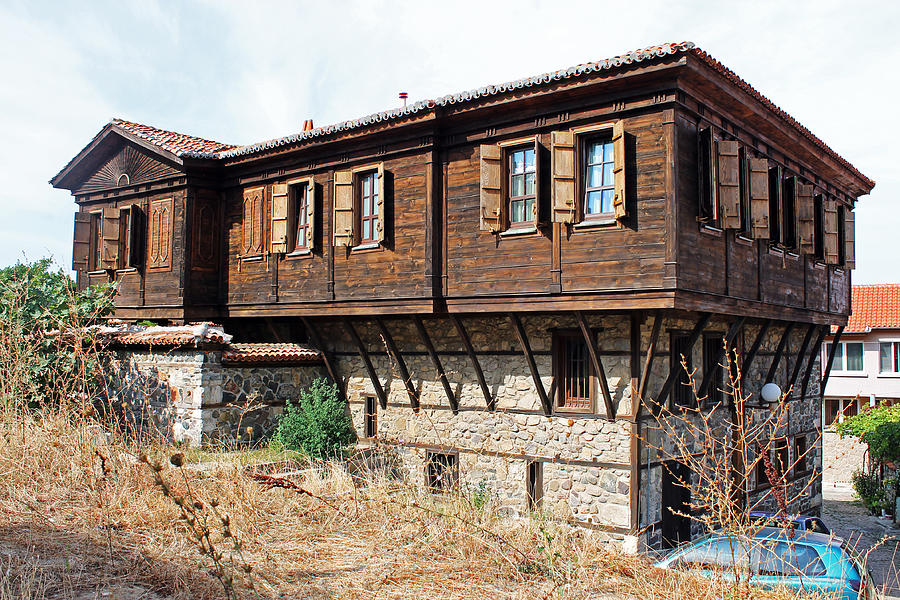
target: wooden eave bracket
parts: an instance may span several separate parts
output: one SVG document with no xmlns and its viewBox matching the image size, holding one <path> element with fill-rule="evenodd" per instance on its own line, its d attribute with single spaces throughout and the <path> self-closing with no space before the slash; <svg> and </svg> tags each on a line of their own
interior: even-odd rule
<svg viewBox="0 0 900 600">
<path fill-rule="evenodd" d="M 817 358 L 821 350 L 821 348 L 828 331 L 830 330 L 830 326 L 826 325 L 819 326 L 819 332 L 808 360 L 807 366 L 801 386 L 801 399 L 806 397 L 809 381 Z"/>
<path fill-rule="evenodd" d="M 825 368 L 823 372 L 822 380 L 820 388 L 820 396 L 823 396 L 830 374 L 835 356 L 836 350 L 840 342 L 840 339 L 845 328 L 842 324 L 838 329 L 831 344 L 829 354 Z"/>
<path fill-rule="evenodd" d="M 677 364 L 670 368 L 669 374 L 660 392 L 659 396 L 655 399 L 654 407 L 654 415 L 658 416 L 662 408 L 666 403 L 672 387 L 680 374 L 681 365 L 680 360 Z M 703 313 L 696 323 L 689 337 L 687 347 L 687 352 L 691 353 L 695 344 L 711 318 L 711 313 Z"/>
<path fill-rule="evenodd" d="M 516 313 L 510 313 L 509 318 L 512 326 L 521 346 L 535 386 L 537 390 L 545 415 L 550 416 L 552 413 L 552 405 L 541 380 L 530 344 L 520 318 Z"/>
<path fill-rule="evenodd" d="M 457 414 L 459 409 L 458 401 L 446 375 L 438 354 L 420 316 L 414 315 L 413 320 L 421 340 L 427 351 L 437 372 L 451 408 L 454 414 Z"/>
<path fill-rule="evenodd" d="M 318 350 L 322 353 L 325 366 L 329 376 L 338 388 L 339 396 L 346 402 L 347 400 L 346 393 L 343 387 L 342 382 L 338 374 L 337 366 L 334 361 L 331 353 L 326 350 L 317 331 L 313 326 L 311 320 L 305 317 L 301 317 L 301 321 L 305 327 L 309 339 Z M 271 322 L 267 317 L 267 322 Z"/>
<path fill-rule="evenodd" d="M 411 378 L 404 359 L 382 319 L 376 316 L 374 319 L 378 327 L 387 350 L 393 360 L 396 362 L 398 370 L 410 400 L 410 406 L 414 411 L 418 411 L 420 404 L 418 394 L 415 388 L 412 384 Z"/>
<path fill-rule="evenodd" d="M 387 409 L 387 397 L 378 377 L 365 346 L 359 336 L 357 332 L 348 318 L 344 317 L 342 321 L 345 329 L 357 347 L 359 354 L 363 361 L 371 382 L 378 398 L 382 409 Z"/>
<path fill-rule="evenodd" d="M 632 400 L 637 403 L 637 408 L 635 412 L 635 419 L 639 418 L 642 414 L 645 406 L 644 397 L 649 379 L 655 352 L 663 319 L 664 318 L 660 310 L 656 310 L 650 338 L 650 342 L 640 376 L 640 380 L 637 391 L 636 398 Z"/>
<path fill-rule="evenodd" d="M 496 408 L 496 403 L 488 387 L 482 370 L 469 336 L 460 319 L 457 315 L 451 314 L 449 316 L 451 321 L 454 325 L 462 341 L 471 363 L 475 371 L 477 380 L 484 396 L 487 408 L 492 411 Z"/>
<path fill-rule="evenodd" d="M 615 420 L 616 414 L 604 369 L 597 350 L 595 341 L 583 313 L 579 311 L 574 312 L 575 317 L 587 348 L 588 352 L 594 371 L 597 375 L 606 411 L 606 418 L 609 420 Z"/>
</svg>

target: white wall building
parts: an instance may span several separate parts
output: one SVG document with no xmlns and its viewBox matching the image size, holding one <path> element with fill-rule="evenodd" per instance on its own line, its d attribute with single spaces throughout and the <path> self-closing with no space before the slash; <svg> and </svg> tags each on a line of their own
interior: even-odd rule
<svg viewBox="0 0 900 600">
<path fill-rule="evenodd" d="M 858 285 L 852 288 L 852 312 L 847 326 L 840 337 L 824 395 L 823 418 L 826 427 L 869 406 L 900 402 L 900 284 Z M 833 342 L 833 334 L 823 346 L 823 365 L 827 361 Z"/>
</svg>

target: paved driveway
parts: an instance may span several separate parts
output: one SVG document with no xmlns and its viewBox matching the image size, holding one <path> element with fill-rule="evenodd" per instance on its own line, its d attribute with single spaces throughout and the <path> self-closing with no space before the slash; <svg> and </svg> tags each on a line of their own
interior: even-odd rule
<svg viewBox="0 0 900 600">
<path fill-rule="evenodd" d="M 846 539 L 851 547 L 855 547 L 862 555 L 880 540 L 888 538 L 886 542 L 870 553 L 868 560 L 869 569 L 880 589 L 884 589 L 886 598 L 900 600 L 900 530 L 891 526 L 890 522 L 872 517 L 855 498 L 850 484 L 825 482 L 823 486 L 824 510 L 823 520 L 833 529 L 835 534 Z"/>
</svg>

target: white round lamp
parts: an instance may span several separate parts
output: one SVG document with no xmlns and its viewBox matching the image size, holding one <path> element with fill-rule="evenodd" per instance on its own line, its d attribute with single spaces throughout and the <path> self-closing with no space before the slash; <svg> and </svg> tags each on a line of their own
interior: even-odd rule
<svg viewBox="0 0 900 600">
<path fill-rule="evenodd" d="M 760 396 L 763 401 L 767 403 L 773 403 L 778 402 L 782 394 L 781 388 L 777 384 L 770 382 L 764 385 L 760 391 Z"/>
</svg>

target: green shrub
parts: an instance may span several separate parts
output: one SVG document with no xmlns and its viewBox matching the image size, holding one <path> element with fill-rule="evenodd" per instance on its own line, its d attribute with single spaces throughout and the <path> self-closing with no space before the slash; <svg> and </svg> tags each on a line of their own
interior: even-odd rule
<svg viewBox="0 0 900 600">
<path fill-rule="evenodd" d="M 884 490 L 880 481 L 876 473 L 868 474 L 858 471 L 852 475 L 852 482 L 853 488 L 867 509 L 874 512 L 880 509 L 884 498 Z"/>
<path fill-rule="evenodd" d="M 858 438 L 869 446 L 869 452 L 873 459 L 880 461 L 888 461 L 895 462 L 900 461 L 900 404 L 895 405 L 869 408 L 858 414 L 847 418 L 835 427 L 841 436 L 850 435 Z"/>
<path fill-rule="evenodd" d="M 346 412 L 345 404 L 340 400 L 337 386 L 320 378 L 315 380 L 308 389 L 301 390 L 298 405 L 288 401 L 272 440 L 275 444 L 287 449 L 303 451 L 309 456 L 319 458 L 328 458 L 336 456 L 347 446 L 357 440 L 350 416 Z"/>
</svg>

